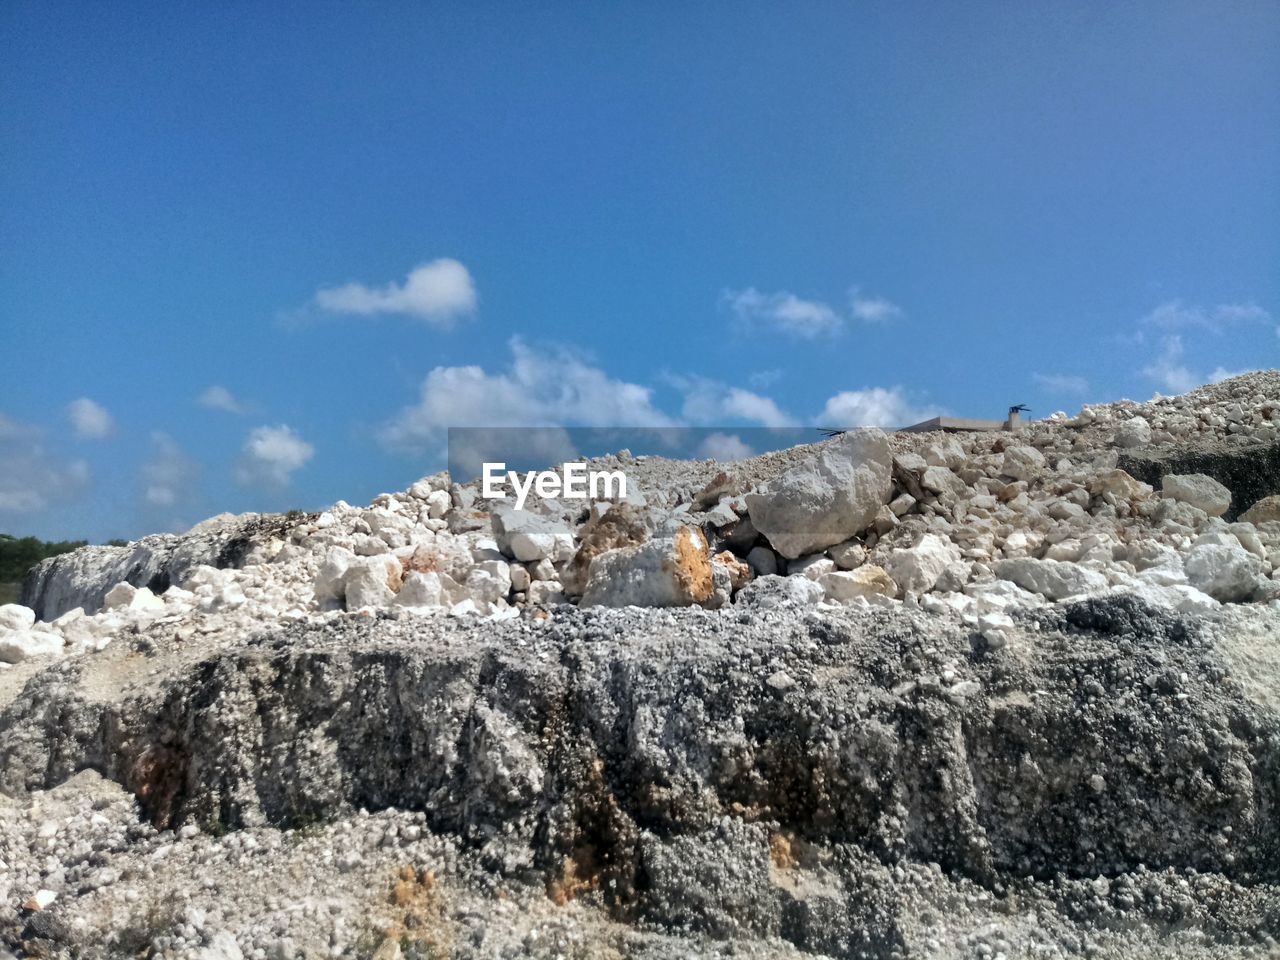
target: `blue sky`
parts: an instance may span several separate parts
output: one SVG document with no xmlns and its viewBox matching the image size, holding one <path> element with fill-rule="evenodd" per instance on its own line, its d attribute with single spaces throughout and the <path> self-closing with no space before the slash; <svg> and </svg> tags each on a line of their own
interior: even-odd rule
<svg viewBox="0 0 1280 960">
<path fill-rule="evenodd" d="M 671 4 L 69 4 L 10 2 L 0 6 L 0 331 L 0 531 L 100 539 L 182 527 L 213 513 L 365 501 L 441 466 L 446 426 L 515 424 L 888 425 L 936 411 L 993 418 L 1018 401 L 1040 413 L 1182 389 L 1226 372 L 1277 365 L 1280 343 L 1280 7 L 1273 3 Z"/>
</svg>

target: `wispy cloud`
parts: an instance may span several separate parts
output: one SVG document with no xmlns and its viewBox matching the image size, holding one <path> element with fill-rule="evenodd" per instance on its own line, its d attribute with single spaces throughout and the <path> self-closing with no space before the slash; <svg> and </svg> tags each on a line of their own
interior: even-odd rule
<svg viewBox="0 0 1280 960">
<path fill-rule="evenodd" d="M 303 439 L 288 425 L 261 426 L 251 431 L 243 446 L 241 459 L 236 469 L 236 478 L 242 485 L 281 487 L 287 486 L 295 472 L 306 464 L 314 455 L 314 447 Z"/>
<path fill-rule="evenodd" d="M 450 327 L 458 318 L 474 312 L 477 301 L 476 287 L 470 273 L 462 263 L 454 259 L 442 258 L 415 267 L 402 283 L 391 282 L 381 286 L 370 286 L 360 282 L 349 282 L 339 286 L 319 289 L 313 299 L 314 307 L 327 313 L 364 316 L 383 315 L 401 315 L 420 320 L 440 328 Z"/>
<path fill-rule="evenodd" d="M 82 460 L 63 461 L 49 453 L 44 447 L 41 430 L 0 414 L 0 513 L 27 514 L 42 510 L 54 502 L 69 499 L 81 493 L 89 485 L 90 475 L 87 463 Z"/>
<path fill-rule="evenodd" d="M 83 439 L 103 439 L 111 435 L 115 428 L 114 420 L 106 409 L 88 397 L 81 397 L 67 405 L 67 414 L 76 435 Z"/>
<path fill-rule="evenodd" d="M 901 318 L 904 314 L 903 309 L 896 304 L 882 297 L 864 296 L 856 286 L 850 293 L 850 309 L 853 319 L 865 323 L 879 324 L 888 323 Z"/>
<path fill-rule="evenodd" d="M 785 291 L 766 294 L 752 287 L 739 291 L 725 290 L 721 298 L 732 312 L 738 324 L 745 329 L 770 329 L 806 339 L 811 339 L 838 334 L 844 326 L 843 318 L 829 305 L 821 301 L 804 299 Z"/>
<path fill-rule="evenodd" d="M 221 411 L 237 415 L 244 415 L 247 411 L 247 407 L 226 388 L 219 385 L 211 385 L 197 397 L 197 403 L 208 409 Z"/>
<path fill-rule="evenodd" d="M 1214 306 L 1188 304 L 1177 298 L 1161 304 L 1139 321 L 1140 325 L 1168 331 L 1199 329 L 1220 333 L 1231 327 L 1244 324 L 1268 324 L 1273 322 L 1271 314 L 1254 302 L 1221 304 Z"/>
<path fill-rule="evenodd" d="M 753 449 L 735 434 L 728 434 L 720 432 L 716 432 L 707 436 L 699 446 L 699 454 L 703 457 L 713 459 L 723 463 L 739 461 L 754 455 Z"/>
<path fill-rule="evenodd" d="M 1176 394 L 1185 393 L 1200 385 L 1202 381 L 1183 363 L 1184 349 L 1181 336 L 1173 335 L 1164 337 L 1160 353 L 1146 366 L 1142 369 L 1142 374 L 1163 389 Z"/>
<path fill-rule="evenodd" d="M 765 427 L 784 427 L 797 425 L 798 420 L 783 411 L 773 399 L 762 394 L 726 384 L 715 379 L 687 374 L 665 374 L 662 379 L 682 395 L 681 420 L 686 424 L 714 426 L 734 422 L 742 422 Z"/>
<path fill-rule="evenodd" d="M 505 369 L 489 371 L 479 366 L 440 366 L 430 371 L 421 385 L 417 402 L 400 410 L 379 432 L 379 438 L 388 448 L 417 452 L 440 446 L 449 427 L 578 426 L 670 426 L 676 422 L 655 407 L 651 388 L 613 378 L 582 355 L 564 348 L 536 348 L 515 337 L 508 342 L 510 361 Z"/>
<path fill-rule="evenodd" d="M 1032 376 L 1036 383 L 1052 391 L 1065 394 L 1081 395 L 1089 393 L 1089 381 L 1082 376 L 1063 374 L 1044 374 L 1036 372 Z"/>
<path fill-rule="evenodd" d="M 200 471 L 197 463 L 184 452 L 170 435 L 161 431 L 156 431 L 151 434 L 152 450 L 150 458 L 141 465 L 140 472 L 143 502 L 150 508 L 171 512 L 176 508 L 189 507 L 196 491 Z M 185 523 L 177 522 L 171 525 L 176 528 L 185 527 Z"/>
<path fill-rule="evenodd" d="M 834 428 L 848 428 L 862 426 L 872 426 L 892 429 L 910 425 L 943 414 L 943 409 L 934 405 L 914 403 L 902 387 L 895 386 L 890 388 L 874 387 L 841 392 L 829 398 L 816 422 L 820 426 Z"/>
</svg>

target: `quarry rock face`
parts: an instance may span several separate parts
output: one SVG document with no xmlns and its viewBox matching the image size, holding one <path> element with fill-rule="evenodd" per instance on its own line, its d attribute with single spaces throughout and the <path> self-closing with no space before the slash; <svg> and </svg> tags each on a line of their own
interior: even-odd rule
<svg viewBox="0 0 1280 960">
<path fill-rule="evenodd" d="M 891 496 L 892 455 L 884 432 L 874 429 L 858 429 L 837 437 L 814 455 L 746 497 L 746 503 L 753 525 L 783 557 L 791 559 L 834 545 L 864 531 Z"/>
<path fill-rule="evenodd" d="M 891 434 L 864 429 L 729 464 L 611 455 L 592 465 L 627 473 L 628 502 L 531 500 L 522 511 L 484 501 L 476 487 L 437 473 L 361 507 L 340 502 L 319 513 L 215 518 L 185 534 L 75 552 L 43 562 L 27 579 L 21 605 L 0 606 L 0 957 L 758 957 L 1265 957 L 1280 938 L 1280 468 L 1280 374 L 1259 372 L 1144 404 L 1123 401 L 987 434 Z"/>
</svg>

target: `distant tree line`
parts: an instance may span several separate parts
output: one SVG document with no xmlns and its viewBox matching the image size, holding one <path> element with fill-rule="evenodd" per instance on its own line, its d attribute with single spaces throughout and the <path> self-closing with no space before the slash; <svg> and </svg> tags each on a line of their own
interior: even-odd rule
<svg viewBox="0 0 1280 960">
<path fill-rule="evenodd" d="M 51 542 L 42 541 L 34 537 L 17 538 L 6 534 L 0 534 L 0 582 L 19 582 L 24 579 L 29 569 L 45 558 L 69 552 L 87 544 L 86 540 Z M 115 540 L 109 541 L 109 545 L 124 545 L 128 541 Z"/>
</svg>

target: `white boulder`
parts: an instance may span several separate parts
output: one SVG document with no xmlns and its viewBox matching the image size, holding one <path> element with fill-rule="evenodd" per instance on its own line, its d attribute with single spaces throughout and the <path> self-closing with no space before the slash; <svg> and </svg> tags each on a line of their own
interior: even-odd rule
<svg viewBox="0 0 1280 960">
<path fill-rule="evenodd" d="M 998 578 L 1011 581 L 1026 590 L 1040 594 L 1051 600 L 1057 601 L 1076 596 L 1101 593 L 1109 587 L 1109 582 L 1103 574 L 1074 563 L 1044 559 L 1023 557 L 1000 560 L 994 564 L 993 571 Z"/>
<path fill-rule="evenodd" d="M 47 630 L 20 629 L 0 631 L 0 662 L 14 664 L 33 658 L 62 655 L 64 649 L 64 639 L 58 634 Z"/>
<path fill-rule="evenodd" d="M 1263 578 L 1262 562 L 1237 544 L 1201 543 L 1189 550 L 1182 563 L 1190 586 L 1221 602 L 1240 602 L 1249 598 L 1259 586 Z"/>
<path fill-rule="evenodd" d="M 949 540 L 935 534 L 925 534 L 915 546 L 905 549 L 895 549 L 884 564 L 884 569 L 904 594 L 920 595 L 932 590 L 947 567 L 963 560 L 960 549 Z"/>
<path fill-rule="evenodd" d="M 397 590 L 402 586 L 401 566 L 396 557 L 389 555 L 353 558 L 348 567 L 343 582 L 347 610 L 355 610 L 364 607 L 381 607 L 390 605 L 395 599 Z"/>
<path fill-rule="evenodd" d="M 1124 448 L 1130 448 L 1149 444 L 1152 439 L 1152 429 L 1148 420 L 1141 416 L 1134 416 L 1119 424 L 1113 436 L 1114 445 Z"/>
<path fill-rule="evenodd" d="M 1045 457 L 1039 450 L 1033 447 L 1022 445 L 1008 447 L 1004 452 L 1000 470 L 1002 475 L 1011 477 L 1015 480 L 1024 480 L 1028 481 L 1042 474 L 1045 468 Z"/>
<path fill-rule="evenodd" d="M 892 493 L 892 458 L 887 438 L 880 429 L 864 428 L 849 431 L 821 446 L 814 455 L 745 497 L 752 523 L 779 554 L 790 559 L 817 552 L 862 532 L 869 526 Z"/>
<path fill-rule="evenodd" d="M 35 614 L 33 610 L 20 604 L 5 604 L 0 606 L 0 630 L 22 630 L 30 628 L 35 622 Z"/>
<path fill-rule="evenodd" d="M 1211 517 L 1220 517 L 1229 509 L 1231 500 L 1231 493 L 1226 487 L 1210 476 L 1202 474 L 1190 474 L 1186 475 L 1167 475 L 1162 478 L 1162 497 L 1186 503 L 1203 511 Z"/>
<path fill-rule="evenodd" d="M 500 508 L 493 511 L 492 518 L 493 528 L 498 545 L 504 554 L 523 562 L 529 562 L 555 556 L 565 549 L 572 550 L 573 538 L 571 531 L 561 523 L 526 510 Z"/>
</svg>

